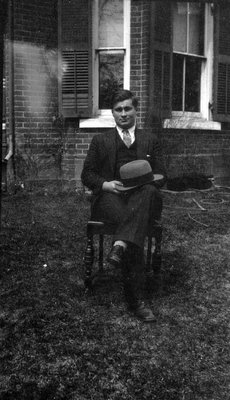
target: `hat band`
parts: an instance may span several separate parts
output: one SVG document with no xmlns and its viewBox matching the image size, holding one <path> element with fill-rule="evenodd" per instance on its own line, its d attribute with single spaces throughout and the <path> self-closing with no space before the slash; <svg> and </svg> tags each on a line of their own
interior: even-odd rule
<svg viewBox="0 0 230 400">
<path fill-rule="evenodd" d="M 146 174 L 139 176 L 131 178 L 125 179 L 126 178 L 122 178 L 122 182 L 125 187 L 135 186 L 142 185 L 152 180 L 153 180 L 153 175 L 152 171 L 151 171 Z"/>
</svg>

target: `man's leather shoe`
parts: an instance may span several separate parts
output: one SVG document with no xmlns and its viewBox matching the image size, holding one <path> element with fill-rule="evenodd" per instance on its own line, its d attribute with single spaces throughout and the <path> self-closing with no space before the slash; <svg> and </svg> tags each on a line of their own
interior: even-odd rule
<svg viewBox="0 0 230 400">
<path fill-rule="evenodd" d="M 144 303 L 140 303 L 138 306 L 133 309 L 134 314 L 140 319 L 144 322 L 156 322 L 156 318 L 150 309 L 146 307 Z"/>
<path fill-rule="evenodd" d="M 123 261 L 124 251 L 124 247 L 119 245 L 114 245 L 116 246 L 113 246 L 107 258 L 107 261 L 111 264 L 115 266 L 119 266 L 121 265 Z"/>
</svg>

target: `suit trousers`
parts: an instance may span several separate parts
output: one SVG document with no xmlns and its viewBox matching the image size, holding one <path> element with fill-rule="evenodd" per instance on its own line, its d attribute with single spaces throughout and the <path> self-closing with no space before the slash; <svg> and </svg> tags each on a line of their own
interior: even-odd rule
<svg viewBox="0 0 230 400">
<path fill-rule="evenodd" d="M 116 227 L 114 236 L 114 240 L 121 240 L 135 245 L 140 248 L 143 248 L 145 238 L 151 228 L 151 226 L 155 220 L 160 218 L 162 209 L 162 198 L 160 192 L 151 184 L 147 184 L 140 187 L 124 192 L 118 195 L 113 193 L 103 192 L 100 194 L 93 207 L 92 212 L 92 219 L 98 219 L 104 222 L 111 223 Z"/>
<path fill-rule="evenodd" d="M 153 184 L 149 184 L 124 192 L 118 195 L 106 192 L 102 192 L 96 201 L 92 210 L 92 219 L 98 219 L 106 223 L 112 223 L 115 227 L 115 233 L 113 239 L 114 241 L 119 240 L 125 241 L 128 245 L 125 255 L 123 270 L 125 295 L 130 307 L 135 307 L 138 303 L 143 282 L 143 249 L 145 239 L 155 220 L 160 218 L 162 210 L 162 198 L 160 192 L 155 188 Z"/>
</svg>

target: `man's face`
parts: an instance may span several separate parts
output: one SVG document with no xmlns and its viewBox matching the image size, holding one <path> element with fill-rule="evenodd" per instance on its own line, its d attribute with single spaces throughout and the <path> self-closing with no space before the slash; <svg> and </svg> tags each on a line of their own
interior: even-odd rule
<svg viewBox="0 0 230 400">
<path fill-rule="evenodd" d="M 136 110 L 132 104 L 132 100 L 128 99 L 123 101 L 116 103 L 112 111 L 113 116 L 116 123 L 119 128 L 124 129 L 128 129 L 132 127 L 135 123 L 136 119 Z"/>
</svg>

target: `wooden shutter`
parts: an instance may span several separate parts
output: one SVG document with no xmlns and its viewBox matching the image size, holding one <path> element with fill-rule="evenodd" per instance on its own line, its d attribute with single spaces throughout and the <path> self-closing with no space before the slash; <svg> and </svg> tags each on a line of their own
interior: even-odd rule
<svg viewBox="0 0 230 400">
<path fill-rule="evenodd" d="M 214 49 L 215 53 L 214 62 L 214 110 L 213 114 L 214 120 L 222 122 L 230 122 L 230 4 L 224 2 L 220 5 L 215 5 L 214 24 L 215 33 L 214 38 Z"/>
<path fill-rule="evenodd" d="M 151 4 L 151 25 L 150 32 L 151 30 L 150 41 L 150 112 L 153 117 L 157 117 L 159 119 L 171 117 L 171 103 L 172 81 L 172 15 L 170 2 L 166 1 L 162 2 L 158 1 L 153 1 Z"/>
<path fill-rule="evenodd" d="M 91 78 L 91 30 L 90 23 L 91 19 L 90 0 L 60 0 L 60 32 L 61 54 L 60 69 L 61 67 L 61 81 L 60 100 L 62 113 L 64 117 L 87 117 L 91 116 L 92 107 Z"/>
</svg>

